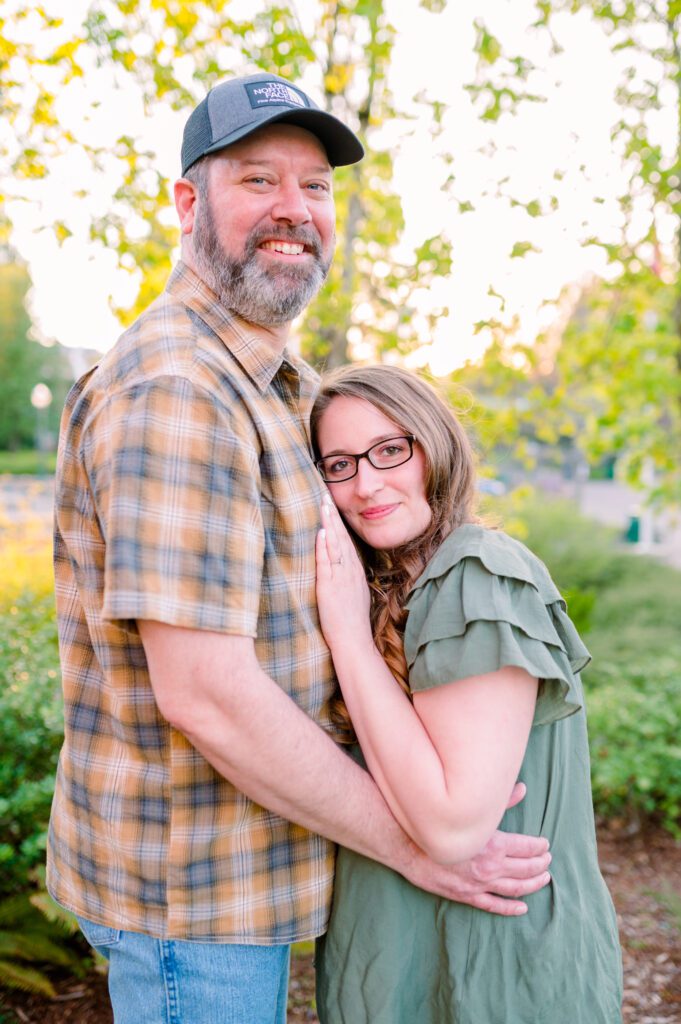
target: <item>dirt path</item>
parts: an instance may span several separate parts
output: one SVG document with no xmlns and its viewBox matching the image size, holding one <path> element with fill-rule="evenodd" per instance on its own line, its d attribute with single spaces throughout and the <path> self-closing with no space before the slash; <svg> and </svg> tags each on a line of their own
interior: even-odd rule
<svg viewBox="0 0 681 1024">
<path fill-rule="evenodd" d="M 599 849 L 602 869 L 617 909 L 623 952 L 625 987 L 623 1020 L 628 1024 L 681 1024 L 681 843 L 675 842 L 667 833 L 651 832 L 630 838 L 618 838 L 616 832 L 600 832 Z"/>
<path fill-rule="evenodd" d="M 623 1024 L 681 1024 L 681 845 L 666 833 L 651 831 L 631 837 L 616 829 L 609 829 L 598 834 L 602 868 L 617 908 L 623 946 L 625 985 Z M 0 1024 L 110 1024 L 112 1020 L 107 997 L 105 979 L 96 975 L 84 983 L 67 979 L 57 984 L 59 995 L 56 1001 L 8 993 L 0 998 Z M 292 970 L 288 1024 L 318 1022 L 314 1007 L 314 980 L 311 952 L 295 957 Z"/>
</svg>

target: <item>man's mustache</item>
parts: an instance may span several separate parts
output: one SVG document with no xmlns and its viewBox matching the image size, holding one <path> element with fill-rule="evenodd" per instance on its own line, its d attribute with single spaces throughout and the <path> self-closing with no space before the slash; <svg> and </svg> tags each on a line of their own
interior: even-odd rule
<svg viewBox="0 0 681 1024">
<path fill-rule="evenodd" d="M 252 256 L 263 241 L 274 240 L 292 243 L 303 243 L 310 252 L 319 260 L 322 256 L 322 245 L 320 236 L 314 227 L 307 225 L 295 228 L 291 227 L 287 228 L 279 227 L 272 229 L 259 228 L 254 230 L 248 237 L 246 241 L 245 250 L 248 257 Z"/>
</svg>

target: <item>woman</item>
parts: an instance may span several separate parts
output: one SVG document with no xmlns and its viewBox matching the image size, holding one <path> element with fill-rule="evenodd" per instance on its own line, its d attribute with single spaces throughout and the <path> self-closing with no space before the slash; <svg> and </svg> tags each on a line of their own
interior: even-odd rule
<svg viewBox="0 0 681 1024">
<path fill-rule="evenodd" d="M 333 499 L 322 508 L 323 528 L 317 541 L 318 597 L 322 627 L 332 653 L 342 693 L 336 712 L 350 717 L 366 763 L 396 818 L 414 841 L 440 862 L 454 862 L 475 855 L 496 827 L 548 836 L 553 855 L 551 884 L 529 898 L 526 917 L 502 919 L 419 891 L 396 874 L 347 850 L 339 851 L 333 912 L 328 933 L 318 948 L 318 1005 L 321 1024 L 614 1024 L 621 1020 L 621 963 L 615 914 L 597 864 L 583 695 L 579 674 L 590 659 L 543 564 L 520 543 L 479 523 L 474 514 L 474 464 L 468 439 L 451 411 L 422 379 L 392 366 L 347 367 L 326 378 L 313 412 L 312 427 L 318 467 Z M 518 775 L 528 786 L 524 802 L 503 813 Z"/>
</svg>

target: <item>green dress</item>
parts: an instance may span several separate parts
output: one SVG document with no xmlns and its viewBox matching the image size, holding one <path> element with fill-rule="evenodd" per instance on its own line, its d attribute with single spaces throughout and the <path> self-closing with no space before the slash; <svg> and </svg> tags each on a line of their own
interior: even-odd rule
<svg viewBox="0 0 681 1024">
<path fill-rule="evenodd" d="M 318 1009 L 321 1024 L 618 1024 L 621 1020 L 621 958 L 615 912 L 598 866 L 591 793 L 586 725 L 579 672 L 590 658 L 544 565 L 521 544 L 502 533 L 471 524 L 455 530 L 436 553 L 410 595 L 404 644 L 413 692 L 508 666 L 520 666 L 540 680 L 535 717 L 519 778 L 528 785 L 525 800 L 505 813 L 500 827 L 505 831 L 547 836 L 552 846 L 551 884 L 525 899 L 530 911 L 521 918 L 502 918 L 419 891 L 395 872 L 345 849 L 339 850 L 330 927 L 317 949 Z"/>
</svg>

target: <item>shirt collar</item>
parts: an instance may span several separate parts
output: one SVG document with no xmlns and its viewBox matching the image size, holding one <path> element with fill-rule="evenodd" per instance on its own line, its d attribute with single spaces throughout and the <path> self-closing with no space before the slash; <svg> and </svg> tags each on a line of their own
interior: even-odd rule
<svg viewBox="0 0 681 1024">
<path fill-rule="evenodd" d="M 300 384 L 303 377 L 309 378 L 309 383 L 316 382 L 316 375 L 304 362 L 290 355 L 285 349 L 283 353 L 278 353 L 254 331 L 251 325 L 237 314 L 223 305 L 215 294 L 199 276 L 181 260 L 173 270 L 166 286 L 167 293 L 194 311 L 221 340 L 259 390 L 263 394 L 280 371 L 293 378 Z"/>
</svg>

